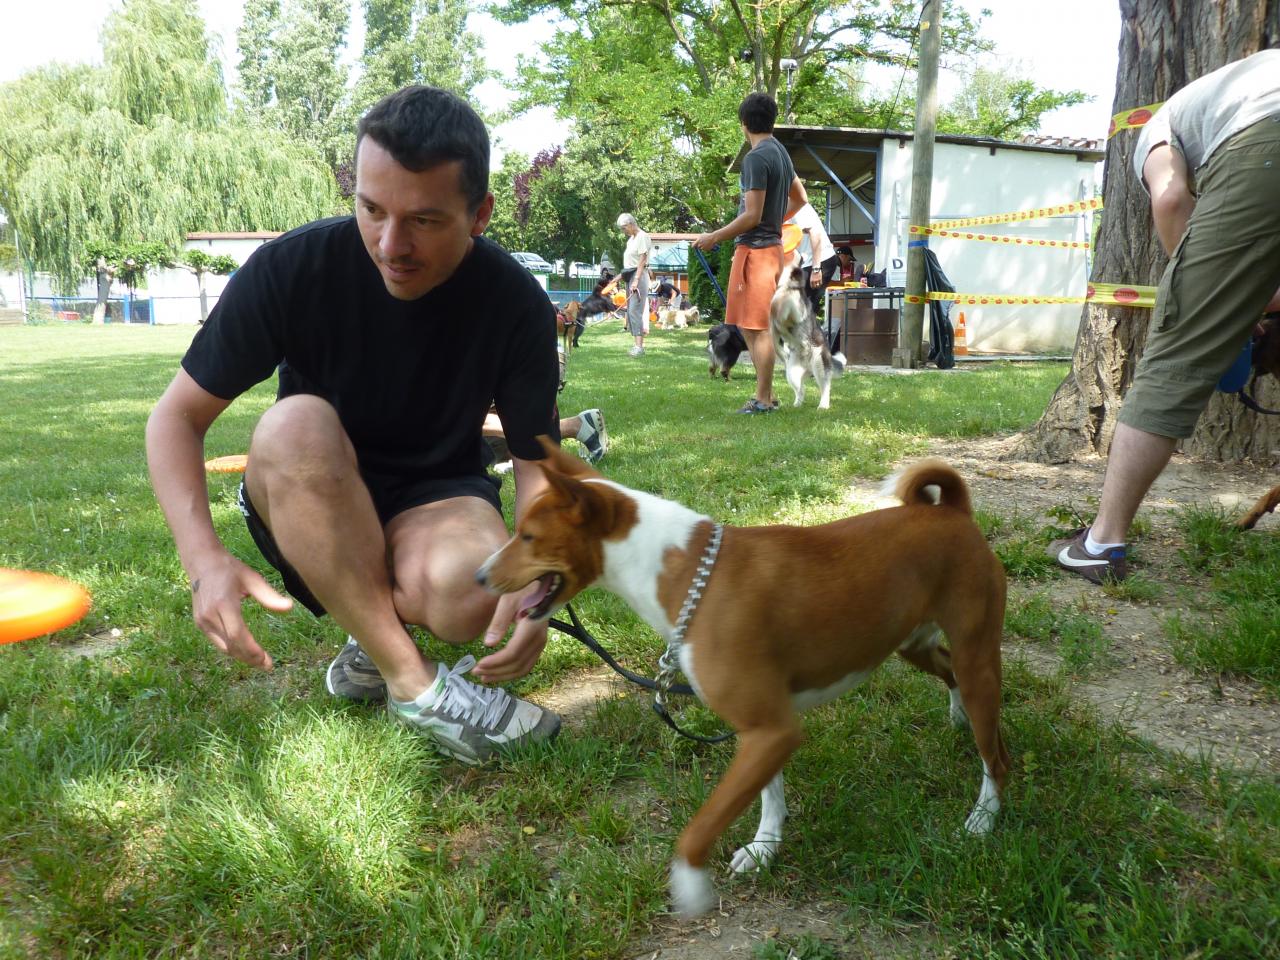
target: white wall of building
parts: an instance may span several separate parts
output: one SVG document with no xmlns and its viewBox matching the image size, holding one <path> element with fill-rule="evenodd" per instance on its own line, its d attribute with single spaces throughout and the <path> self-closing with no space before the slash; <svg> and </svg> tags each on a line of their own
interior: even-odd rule
<svg viewBox="0 0 1280 960">
<path fill-rule="evenodd" d="M 947 220 L 1012 212 L 1091 198 L 1095 194 L 1096 166 L 1071 154 L 936 142 L 931 200 L 931 220 Z M 1088 251 L 1063 248 L 1032 248 L 934 236 L 928 241 L 957 292 L 1013 295 L 1082 296 L 1087 286 Z M 953 310 L 964 310 L 970 351 L 1072 353 L 1082 305 L 974 306 L 956 304 Z M 906 259 L 909 223 L 912 143 L 888 138 L 882 144 L 880 188 L 876 197 L 880 227 L 875 262 L 878 268 L 892 258 Z M 979 232 L 1039 239 L 1089 241 L 1091 233 L 1092 214 L 1078 214 L 972 228 Z"/>
<path fill-rule="evenodd" d="M 199 324 L 201 316 L 198 281 L 195 274 L 183 267 L 148 271 L 148 291 L 152 299 L 152 316 L 156 324 Z M 270 236 L 231 236 L 188 238 L 184 243 L 184 250 L 198 249 L 211 256 L 228 256 L 242 265 L 256 249 L 269 240 Z M 206 273 L 205 282 L 207 309 L 212 310 L 230 278 Z"/>
</svg>

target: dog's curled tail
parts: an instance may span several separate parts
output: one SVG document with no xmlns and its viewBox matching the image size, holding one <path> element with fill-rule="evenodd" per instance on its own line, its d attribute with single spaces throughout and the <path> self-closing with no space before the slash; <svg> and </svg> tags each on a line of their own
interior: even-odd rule
<svg viewBox="0 0 1280 960">
<path fill-rule="evenodd" d="M 973 509 L 967 486 L 958 472 L 943 460 L 931 457 L 904 468 L 887 479 L 883 493 L 897 497 L 903 504 L 939 504 L 959 510 L 972 517 Z"/>
</svg>

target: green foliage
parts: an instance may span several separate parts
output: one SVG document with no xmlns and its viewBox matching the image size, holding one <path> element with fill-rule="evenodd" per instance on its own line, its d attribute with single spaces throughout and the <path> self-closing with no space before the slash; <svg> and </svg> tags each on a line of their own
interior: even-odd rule
<svg viewBox="0 0 1280 960">
<path fill-rule="evenodd" d="M 288 137 L 227 119 L 220 84 L 214 96 L 208 79 L 217 75 L 200 21 L 172 0 L 130 0 L 109 20 L 103 38 L 106 66 L 44 67 L 0 87 L 0 202 L 23 238 L 23 254 L 40 270 L 51 272 L 63 288 L 74 288 L 95 258 L 89 252 L 106 246 L 155 241 L 175 251 L 189 230 L 284 230 L 334 211 L 336 195 L 332 177 L 312 150 Z M 152 70 L 150 57 L 165 65 L 164 72 Z"/>
<path fill-rule="evenodd" d="M 478 35 L 466 29 L 468 0 L 364 0 L 365 38 L 354 87 L 347 83 L 349 71 L 342 61 L 351 11 L 350 0 L 272 0 L 263 4 L 248 3 L 238 35 L 240 74 L 239 106 L 247 121 L 282 131 L 313 146 L 335 172 L 350 164 L 356 121 L 377 99 L 408 84 L 425 83 L 449 89 L 466 98 L 490 73 L 483 61 L 483 44 Z"/>
<path fill-rule="evenodd" d="M 1207 616 L 1176 615 L 1164 624 L 1179 661 L 1203 669 L 1247 676 L 1280 693 L 1280 557 L 1280 540 L 1264 533 L 1239 531 L 1221 508 L 1194 508 L 1183 511 L 1177 522 L 1186 544 L 1179 553 L 1180 561 L 1190 572 L 1211 575 L 1211 590 L 1198 596 L 1196 607 L 1207 610 Z"/>
<path fill-rule="evenodd" d="M 16 272 L 19 268 L 17 248 L 15 244 L 8 242 L 0 242 L 0 272 Z"/>
<path fill-rule="evenodd" d="M 959 94 L 938 115 L 938 132 L 992 137 L 998 139 L 1013 140 L 1036 129 L 1043 114 L 1059 108 L 1087 102 L 1090 98 L 1080 90 L 1060 91 L 1039 88 L 1032 79 L 984 67 L 978 67 L 969 72 Z"/>
<path fill-rule="evenodd" d="M 210 49 L 204 24 L 192 5 L 181 0 L 127 0 L 120 9 L 109 16 L 103 31 L 103 48 L 108 99 L 128 121 L 146 127 L 164 117 L 195 129 L 214 129 L 225 119 L 226 108 L 220 64 Z"/>
<path fill-rule="evenodd" d="M 197 249 L 184 250 L 179 259 L 179 261 L 198 275 L 209 273 L 219 275 L 228 275 L 237 269 L 239 265 L 232 257 L 224 255 L 211 255 Z"/>
</svg>

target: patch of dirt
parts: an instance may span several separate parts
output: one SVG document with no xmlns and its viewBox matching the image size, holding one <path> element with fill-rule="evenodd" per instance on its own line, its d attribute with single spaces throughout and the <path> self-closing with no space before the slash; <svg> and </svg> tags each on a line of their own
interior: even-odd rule
<svg viewBox="0 0 1280 960">
<path fill-rule="evenodd" d="M 632 960 L 744 960 L 753 957 L 757 946 L 772 941 L 791 947 L 807 936 L 820 941 L 840 957 L 896 960 L 954 956 L 929 933 L 907 929 L 892 930 L 871 924 L 849 922 L 845 907 L 834 903 L 767 900 L 748 893 L 741 896 L 722 895 L 720 907 L 705 917 L 687 921 L 668 916 L 657 919 L 648 935 L 628 946 L 626 956 Z"/>
<path fill-rule="evenodd" d="M 1217 505 L 1232 514 L 1241 514 L 1280 479 L 1276 470 L 1259 466 L 1207 463 L 1176 455 L 1147 496 L 1139 515 L 1151 529 L 1138 543 L 1138 571 L 1162 590 L 1155 600 L 1137 602 L 1110 596 L 1093 585 L 1064 573 L 1033 585 L 1010 580 L 1011 603 L 1033 592 L 1046 592 L 1056 605 L 1096 613 L 1110 648 L 1083 676 L 1067 676 L 1076 695 L 1096 706 L 1099 714 L 1164 749 L 1196 757 L 1206 755 L 1217 763 L 1280 774 L 1280 703 L 1261 686 L 1245 679 L 1196 673 L 1174 662 L 1161 622 L 1175 613 L 1193 617 L 1203 612 L 1195 600 L 1206 579 L 1190 575 L 1176 558 L 1183 541 L 1174 524 L 1179 507 Z M 1057 466 L 1009 459 L 1012 440 L 987 438 L 968 441 L 934 441 L 929 452 L 955 465 L 970 486 L 976 508 L 996 516 L 1032 518 L 1039 527 L 1058 523 L 1046 514 L 1053 507 L 1073 506 L 1088 516 L 1101 491 L 1106 462 L 1102 457 Z M 1019 658 L 1039 673 L 1062 675 L 1069 669 L 1053 647 L 1006 633 L 1006 656 Z M 852 498 L 861 503 L 876 502 L 880 484 L 867 482 L 852 489 Z M 1275 536 L 1280 529 L 1280 516 L 1266 515 L 1251 535 Z"/>
</svg>

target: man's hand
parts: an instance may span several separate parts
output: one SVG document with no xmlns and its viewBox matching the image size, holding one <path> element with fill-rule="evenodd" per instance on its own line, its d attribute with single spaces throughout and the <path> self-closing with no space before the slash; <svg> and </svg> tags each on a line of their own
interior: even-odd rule
<svg viewBox="0 0 1280 960">
<path fill-rule="evenodd" d="M 700 234 L 694 241 L 694 246 L 698 249 L 707 252 L 717 245 L 716 231 Z"/>
<path fill-rule="evenodd" d="M 547 642 L 547 621 L 531 622 L 527 619 L 515 620 L 521 592 L 503 595 L 499 600 L 494 616 L 484 636 L 484 645 L 491 648 L 499 646 L 509 626 L 515 621 L 516 625 L 510 639 L 504 648 L 479 660 L 474 670 L 476 677 L 486 683 L 503 682 L 520 678 L 528 674 L 536 664 Z"/>
<path fill-rule="evenodd" d="M 243 617 L 242 601 L 249 596 L 269 611 L 283 613 L 292 609 L 292 600 L 276 592 L 261 575 L 227 553 L 218 562 L 205 566 L 194 573 L 191 586 L 193 616 L 196 624 L 216 648 L 242 662 L 266 670 L 274 668 L 272 658 L 256 641 L 248 629 Z"/>
<path fill-rule="evenodd" d="M 1280 312 L 1280 289 L 1278 289 L 1275 294 L 1268 303 L 1264 309 L 1264 313 Z"/>
<path fill-rule="evenodd" d="M 814 288 L 817 288 L 821 286 L 821 272 L 816 268 L 811 271 L 809 281 L 809 285 Z"/>
</svg>

